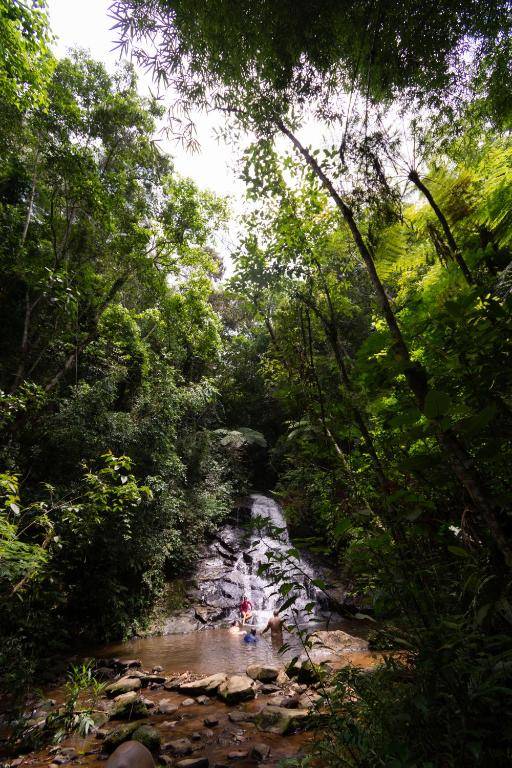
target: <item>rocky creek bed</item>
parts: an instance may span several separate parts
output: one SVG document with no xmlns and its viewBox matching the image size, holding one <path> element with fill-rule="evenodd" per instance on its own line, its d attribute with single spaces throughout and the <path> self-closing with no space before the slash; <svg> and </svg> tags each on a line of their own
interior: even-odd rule
<svg viewBox="0 0 512 768">
<path fill-rule="evenodd" d="M 215 768 L 235 764 L 242 766 L 275 765 L 281 760 L 304 753 L 312 736 L 310 728 L 321 720 L 325 694 L 335 667 L 350 663 L 369 667 L 377 663 L 381 655 L 368 652 L 365 641 L 339 630 L 318 633 L 319 645 L 310 661 L 304 658 L 293 664 L 262 663 L 257 656 L 246 657 L 251 663 L 236 671 L 210 668 L 208 675 L 188 670 L 166 670 L 164 664 L 147 664 L 148 658 L 97 658 L 92 661 L 95 677 L 105 685 L 94 707 L 94 724 L 87 738 L 69 736 L 56 746 L 48 745 L 13 759 L 4 758 L 3 764 L 11 768 L 48 766 L 54 768 L 64 765 L 102 766 L 119 743 L 129 740 L 139 741 L 150 749 L 157 764 L 179 768 Z M 34 695 L 27 701 L 26 724 L 36 732 L 44 733 L 50 718 L 62 708 L 64 699 L 63 684 L 45 692 L 44 699 Z M 228 631 L 210 629 L 210 633 L 194 633 L 195 637 L 221 632 L 226 636 Z"/>
</svg>

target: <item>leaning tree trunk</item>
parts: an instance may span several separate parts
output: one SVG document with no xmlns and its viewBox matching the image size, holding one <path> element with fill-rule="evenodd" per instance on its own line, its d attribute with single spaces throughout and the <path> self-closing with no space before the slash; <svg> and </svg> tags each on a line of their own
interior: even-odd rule
<svg viewBox="0 0 512 768">
<path fill-rule="evenodd" d="M 427 372 L 422 365 L 411 360 L 410 353 L 383 285 L 378 275 L 371 250 L 366 244 L 349 205 L 345 202 L 315 158 L 300 142 L 294 134 L 279 119 L 275 125 L 291 142 L 326 189 L 339 210 L 349 229 L 363 261 L 365 265 L 392 338 L 396 355 L 401 361 L 405 378 L 421 412 L 425 414 L 425 402 L 429 389 Z M 436 439 L 446 456 L 453 473 L 471 498 L 475 511 L 491 534 L 508 567 L 512 569 L 512 547 L 498 517 L 497 511 L 489 500 L 488 492 L 479 474 L 472 457 L 452 429 L 444 429 L 434 422 Z"/>
</svg>

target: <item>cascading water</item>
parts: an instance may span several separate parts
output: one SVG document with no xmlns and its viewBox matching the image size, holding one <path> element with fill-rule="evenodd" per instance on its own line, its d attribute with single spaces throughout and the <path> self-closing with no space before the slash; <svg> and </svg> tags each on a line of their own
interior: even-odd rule
<svg viewBox="0 0 512 768">
<path fill-rule="evenodd" d="M 245 594 L 253 606 L 253 622 L 259 626 L 264 625 L 275 609 L 280 607 L 287 598 L 279 593 L 279 585 L 273 583 L 269 572 L 277 567 L 281 571 L 285 581 L 292 581 L 301 587 L 293 590 L 297 597 L 293 606 L 298 612 L 298 619 L 305 620 L 304 609 L 307 603 L 316 602 L 316 589 L 310 581 L 316 577 L 313 568 L 299 557 L 289 557 L 287 553 L 291 547 L 284 517 L 279 504 L 271 498 L 254 493 L 249 499 L 252 522 L 264 520 L 268 523 L 263 533 L 251 527 L 248 532 L 242 526 L 228 525 L 223 527 L 201 561 L 196 574 L 197 589 L 194 595 L 204 607 L 205 624 L 219 621 L 230 623 L 240 618 L 238 606 Z M 267 572 L 258 573 L 260 564 L 273 563 Z"/>
</svg>

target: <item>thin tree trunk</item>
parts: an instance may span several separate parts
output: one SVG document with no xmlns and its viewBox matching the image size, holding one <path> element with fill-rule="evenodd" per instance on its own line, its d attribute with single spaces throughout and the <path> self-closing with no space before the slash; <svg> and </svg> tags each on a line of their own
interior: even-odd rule
<svg viewBox="0 0 512 768">
<path fill-rule="evenodd" d="M 276 127 L 286 135 L 328 192 L 338 208 L 350 231 L 364 263 L 366 267 L 394 343 L 395 352 L 402 363 L 405 377 L 421 412 L 425 413 L 425 400 L 429 390 L 427 373 L 421 364 L 413 362 L 383 285 L 378 275 L 372 253 L 366 244 L 355 220 L 352 210 L 337 191 L 329 178 L 312 155 L 282 121 L 276 120 Z M 444 430 L 437 426 L 435 434 L 440 446 L 446 454 L 453 472 L 472 500 L 475 509 L 491 533 L 509 568 L 512 568 L 512 546 L 509 542 L 494 508 L 488 498 L 488 494 L 471 457 L 452 429 Z"/>
<path fill-rule="evenodd" d="M 409 179 L 426 198 L 440 223 L 444 233 L 452 256 L 460 268 L 468 285 L 473 286 L 475 282 L 470 270 L 465 261 L 460 250 L 457 245 L 449 224 L 445 216 L 428 187 L 424 183 L 420 178 L 416 170 L 411 170 L 408 175 Z"/>
</svg>

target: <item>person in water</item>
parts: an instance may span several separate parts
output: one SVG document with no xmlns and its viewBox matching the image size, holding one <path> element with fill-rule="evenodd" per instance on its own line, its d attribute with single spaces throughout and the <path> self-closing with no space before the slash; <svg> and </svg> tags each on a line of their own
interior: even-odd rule
<svg viewBox="0 0 512 768">
<path fill-rule="evenodd" d="M 256 628 L 251 628 L 250 632 L 246 633 L 243 639 L 245 643 L 253 644 L 257 643 L 257 641 Z"/>
<path fill-rule="evenodd" d="M 252 603 L 248 599 L 246 595 L 244 595 L 241 602 L 239 606 L 240 613 L 242 618 L 242 624 L 246 624 L 252 617 Z"/>
<path fill-rule="evenodd" d="M 281 646 L 283 643 L 283 626 L 284 620 L 279 616 L 279 612 L 276 608 L 273 612 L 273 616 L 269 619 L 267 624 L 265 628 L 261 632 L 262 635 L 270 629 L 272 644 Z"/>
</svg>

